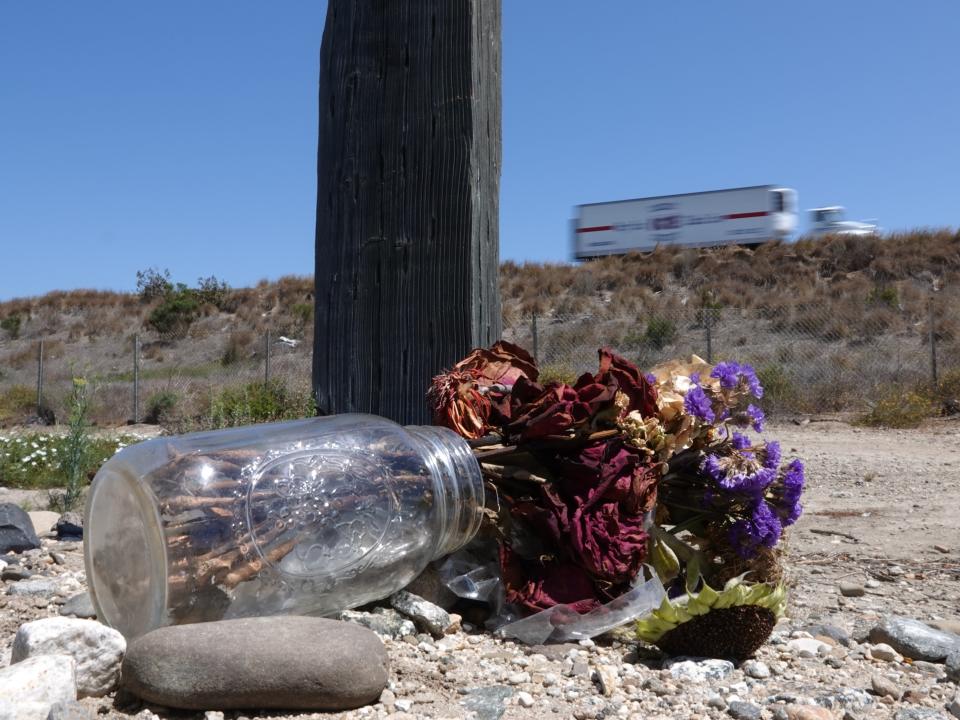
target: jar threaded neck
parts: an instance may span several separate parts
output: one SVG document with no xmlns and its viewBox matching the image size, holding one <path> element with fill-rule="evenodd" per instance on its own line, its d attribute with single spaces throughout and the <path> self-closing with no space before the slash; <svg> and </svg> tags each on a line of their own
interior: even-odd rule
<svg viewBox="0 0 960 720">
<path fill-rule="evenodd" d="M 471 541 L 479 529 L 482 520 L 484 503 L 484 485 L 479 463 L 466 440 L 451 430 L 435 426 L 405 426 L 406 430 L 424 451 L 424 457 L 433 476 L 438 500 L 437 507 L 441 530 L 433 560 L 451 554 Z"/>
</svg>

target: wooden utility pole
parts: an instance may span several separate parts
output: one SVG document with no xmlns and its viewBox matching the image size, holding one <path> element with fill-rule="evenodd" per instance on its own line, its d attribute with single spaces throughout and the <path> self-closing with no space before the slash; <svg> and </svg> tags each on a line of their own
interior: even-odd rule
<svg viewBox="0 0 960 720">
<path fill-rule="evenodd" d="M 499 338 L 501 321 L 498 282 L 498 205 L 501 147 L 501 0 L 329 0 L 320 58 L 319 123 L 313 381 L 320 413 L 371 412 L 408 424 L 429 422 L 425 396 L 431 377 L 461 358 L 473 347 L 489 345 Z"/>
</svg>

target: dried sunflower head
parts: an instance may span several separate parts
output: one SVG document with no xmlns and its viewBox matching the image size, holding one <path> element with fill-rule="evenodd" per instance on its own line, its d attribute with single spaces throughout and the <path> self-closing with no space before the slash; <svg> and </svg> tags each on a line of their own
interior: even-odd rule
<svg viewBox="0 0 960 720">
<path fill-rule="evenodd" d="M 638 638 L 655 645 L 668 654 L 741 659 L 751 656 L 766 641 L 777 621 L 785 613 L 786 595 L 784 584 L 744 583 L 742 576 L 729 580 L 719 593 L 704 582 L 699 592 L 690 592 L 675 600 L 665 599 L 659 608 L 637 622 L 636 629 Z"/>
</svg>

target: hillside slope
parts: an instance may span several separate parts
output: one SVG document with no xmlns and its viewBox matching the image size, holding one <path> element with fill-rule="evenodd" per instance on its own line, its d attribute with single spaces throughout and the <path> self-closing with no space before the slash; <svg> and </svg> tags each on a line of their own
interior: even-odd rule
<svg viewBox="0 0 960 720">
<path fill-rule="evenodd" d="M 528 345 L 537 344 L 541 362 L 572 371 L 590 367 L 597 344 L 611 344 L 646 366 L 667 355 L 694 352 L 746 357 L 764 365 L 788 368 L 791 383 L 837 383 L 815 363 L 836 364 L 838 357 L 854 370 L 867 362 L 854 353 L 864 351 L 881 372 L 897 364 L 896 378 L 920 377 L 931 318 L 945 358 L 956 356 L 952 345 L 960 336 L 960 232 L 932 230 L 870 238 L 837 237 L 761 246 L 756 249 L 733 247 L 696 250 L 661 249 L 651 254 L 611 257 L 581 265 L 504 262 L 501 273 L 505 336 Z M 91 290 L 60 291 L 0 303 L 0 393 L 20 393 L 6 405 L 28 405 L 36 384 L 38 345 L 43 340 L 44 374 L 50 404 L 62 418 L 62 400 L 75 373 L 94 378 L 100 389 L 95 413 L 100 422 L 120 423 L 132 416 L 133 337 L 140 336 L 141 416 L 151 395 L 164 391 L 183 396 L 209 392 L 210 387 L 263 378 L 268 344 L 271 357 L 270 373 L 308 393 L 313 303 L 312 278 L 291 276 L 241 289 L 225 289 L 212 303 L 197 294 L 185 320 L 176 304 L 164 306 L 175 320 L 158 333 L 154 319 L 164 298 Z M 533 314 L 539 323 L 536 341 L 529 330 Z M 919 369 L 911 375 L 899 372 L 907 366 Z M 712 338 L 703 346 L 704 327 Z"/>
</svg>

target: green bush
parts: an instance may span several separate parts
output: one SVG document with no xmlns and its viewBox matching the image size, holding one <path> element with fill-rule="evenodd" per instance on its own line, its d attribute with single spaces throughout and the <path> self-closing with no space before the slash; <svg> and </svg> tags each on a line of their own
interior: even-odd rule
<svg viewBox="0 0 960 720">
<path fill-rule="evenodd" d="M 166 295 L 158 306 L 153 309 L 149 315 L 146 322 L 147 326 L 162 334 L 179 334 L 185 332 L 198 317 L 201 305 L 194 291 L 179 283 L 177 288 Z"/>
<path fill-rule="evenodd" d="M 661 317 L 652 317 L 648 322 L 644 338 L 647 344 L 658 350 L 662 349 L 673 342 L 676 338 L 677 334 L 677 329 L 673 322 Z"/>
<path fill-rule="evenodd" d="M 18 314 L 12 314 L 0 320 L 0 329 L 2 329 L 8 333 L 11 339 L 17 339 L 19 336 L 22 324 L 22 316 Z"/>
<path fill-rule="evenodd" d="M 165 389 L 153 393 L 147 398 L 145 412 L 143 419 L 144 422 L 152 424 L 162 424 L 169 420 L 177 404 L 179 397 L 173 390 Z"/>
<path fill-rule="evenodd" d="M 202 424 L 213 428 L 230 427 L 249 424 L 307 417 L 315 415 L 314 401 L 309 393 L 289 390 L 280 380 L 271 380 L 267 382 L 260 381 L 223 389 L 212 396 L 207 416 Z"/>
<path fill-rule="evenodd" d="M 875 427 L 896 428 L 915 428 L 926 418 L 935 415 L 937 410 L 936 403 L 925 393 L 899 388 L 892 388 L 874 404 L 870 412 L 863 416 L 860 420 L 862 424 Z"/>
<path fill-rule="evenodd" d="M 72 510 L 80 503 L 86 483 L 86 471 L 91 463 L 90 455 L 92 447 L 89 435 L 88 413 L 89 409 L 88 385 L 84 378 L 74 378 L 70 401 L 69 431 L 64 443 L 61 464 L 66 486 L 63 491 L 50 492 L 48 499 L 49 507 L 57 512 L 64 513 Z"/>
</svg>

